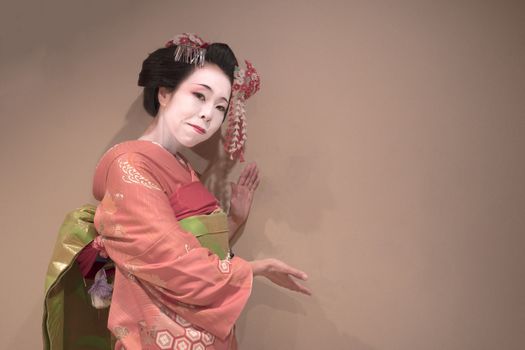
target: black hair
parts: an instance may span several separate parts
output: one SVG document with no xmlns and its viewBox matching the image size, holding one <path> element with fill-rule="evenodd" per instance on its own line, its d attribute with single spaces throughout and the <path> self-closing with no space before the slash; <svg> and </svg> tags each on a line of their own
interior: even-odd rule
<svg viewBox="0 0 525 350">
<path fill-rule="evenodd" d="M 173 92 L 180 84 L 184 80 L 194 71 L 195 65 L 182 62 L 178 62 L 174 60 L 174 53 L 177 45 L 158 49 L 149 55 L 143 62 L 141 71 L 139 75 L 138 85 L 144 87 L 143 105 L 148 114 L 155 118 L 159 110 L 158 91 L 159 87 L 164 87 Z M 216 64 L 226 75 L 232 84 L 235 66 L 238 64 L 235 56 L 229 45 L 222 43 L 212 43 L 206 48 L 205 61 Z"/>
</svg>

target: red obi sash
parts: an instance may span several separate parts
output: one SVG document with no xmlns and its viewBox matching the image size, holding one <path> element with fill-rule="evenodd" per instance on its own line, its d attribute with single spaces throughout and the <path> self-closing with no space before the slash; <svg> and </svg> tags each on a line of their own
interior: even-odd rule
<svg viewBox="0 0 525 350">
<path fill-rule="evenodd" d="M 209 214 L 219 208 L 218 201 L 205 187 L 200 181 L 195 181 L 181 186 L 180 186 L 172 195 L 169 199 L 171 205 L 175 216 L 177 220 L 181 220 L 187 217 L 196 215 Z"/>
</svg>

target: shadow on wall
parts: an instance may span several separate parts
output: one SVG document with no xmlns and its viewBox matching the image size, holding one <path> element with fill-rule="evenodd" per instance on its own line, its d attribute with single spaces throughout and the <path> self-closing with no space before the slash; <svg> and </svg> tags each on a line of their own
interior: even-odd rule
<svg viewBox="0 0 525 350">
<path fill-rule="evenodd" d="M 267 181 L 264 195 L 261 199 L 270 203 L 272 208 L 272 219 L 279 222 L 283 221 L 287 223 L 293 231 L 305 234 L 311 234 L 318 233 L 321 228 L 322 216 L 334 208 L 333 197 L 330 186 L 333 181 L 335 168 L 330 159 L 323 150 L 315 147 L 309 147 L 306 154 L 295 154 L 287 155 L 282 167 L 277 174 Z"/>
<path fill-rule="evenodd" d="M 325 239 L 330 239 L 330 233 L 323 225 L 327 213 L 333 212 L 335 205 L 331 187 L 333 183 L 335 168 L 321 150 L 311 148 L 308 155 L 279 155 L 279 163 L 283 165 L 279 167 L 274 166 L 272 175 L 266 176 L 262 170 L 262 180 L 255 199 L 256 203 L 262 210 L 255 210 L 252 217 L 257 224 L 249 224 L 249 236 L 257 237 L 257 245 L 249 244 L 243 244 L 243 255 L 249 259 L 259 256 L 263 253 L 270 256 L 290 257 L 296 253 L 317 249 L 315 243 L 321 234 Z M 293 253 L 289 251 L 293 244 L 296 248 Z M 242 237 L 245 226 L 237 237 Z"/>
<path fill-rule="evenodd" d="M 251 298 L 236 324 L 239 343 L 241 348 L 248 348 L 254 350 L 263 350 L 271 348 L 279 349 L 294 349 L 299 347 L 303 349 L 327 349 L 332 348 L 354 350 L 376 350 L 375 348 L 363 343 L 359 339 L 339 330 L 345 325 L 337 325 L 327 319 L 320 305 L 320 301 L 314 296 L 307 306 L 303 305 L 295 294 L 274 287 L 255 279 Z M 294 322 L 287 323 L 287 327 L 280 329 L 276 327 L 272 319 L 282 317 L 283 313 L 291 315 L 295 318 Z M 261 322 L 260 313 L 266 313 L 267 308 L 271 310 L 265 322 Z M 304 334 L 303 329 L 309 329 L 308 334 Z M 254 326 L 251 320 L 259 320 Z M 280 346 L 275 348 L 276 340 Z"/>
<path fill-rule="evenodd" d="M 201 180 L 212 193 L 216 196 L 220 203 L 222 208 L 227 211 L 228 207 L 230 191 L 229 178 L 231 172 L 237 161 L 231 160 L 223 150 L 223 146 L 221 133 L 217 132 L 207 141 L 194 147 L 190 150 L 186 150 L 184 154 L 201 174 Z"/>
<path fill-rule="evenodd" d="M 151 118 L 144 109 L 142 105 L 143 95 L 141 94 L 131 105 L 125 117 L 125 124 L 110 141 L 102 151 L 98 159 L 110 148 L 116 144 L 125 141 L 139 138 L 145 130 L 151 121 Z"/>
</svg>

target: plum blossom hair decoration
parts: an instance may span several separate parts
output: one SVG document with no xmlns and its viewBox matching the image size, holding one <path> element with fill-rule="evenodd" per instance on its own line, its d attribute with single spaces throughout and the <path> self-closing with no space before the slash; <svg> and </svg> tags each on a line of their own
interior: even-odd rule
<svg viewBox="0 0 525 350">
<path fill-rule="evenodd" d="M 244 160 L 244 151 L 247 138 L 247 126 L 245 105 L 247 99 L 256 93 L 260 88 L 260 77 L 258 73 L 250 62 L 245 60 L 246 68 L 239 67 L 239 65 L 235 66 L 234 77 L 232 87 L 232 96 L 229 103 L 227 129 L 224 141 L 224 149 L 228 154 L 230 159 L 239 159 L 242 163 Z M 206 49 L 210 44 L 197 35 L 190 33 L 183 33 L 176 36 L 165 44 L 165 47 L 177 46 L 174 53 L 174 60 L 180 62 L 197 65 L 195 67 L 201 67 L 205 64 Z"/>
</svg>

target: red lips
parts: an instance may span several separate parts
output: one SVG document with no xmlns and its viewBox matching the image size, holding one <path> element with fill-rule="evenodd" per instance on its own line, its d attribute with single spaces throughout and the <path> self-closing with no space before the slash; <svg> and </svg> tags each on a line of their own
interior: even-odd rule
<svg viewBox="0 0 525 350">
<path fill-rule="evenodd" d="M 196 125 L 190 124 L 192 123 L 186 123 L 189 125 L 193 127 L 197 132 L 201 134 L 205 134 L 206 132 L 206 130 Z"/>
</svg>

